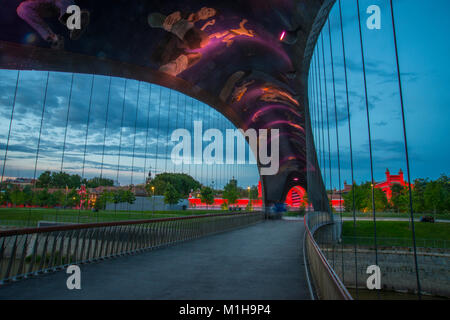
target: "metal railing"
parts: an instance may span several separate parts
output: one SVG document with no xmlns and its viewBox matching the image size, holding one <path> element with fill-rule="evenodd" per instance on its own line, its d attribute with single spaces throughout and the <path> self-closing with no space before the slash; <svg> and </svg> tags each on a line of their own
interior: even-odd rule
<svg viewBox="0 0 450 320">
<path fill-rule="evenodd" d="M 14 230 L 0 231 L 0 284 L 19 279 L 63 269 L 70 265 L 88 263 L 106 259 L 117 256 L 136 253 L 193 239 L 257 223 L 264 219 L 264 214 L 256 212 L 244 213 L 217 214 L 145 220 L 72 225 Z"/>
<path fill-rule="evenodd" d="M 305 250 L 308 260 L 309 269 L 316 289 L 316 293 L 320 299 L 329 300 L 354 300 L 350 294 L 327 260 L 325 256 L 316 241 L 314 237 L 315 232 L 322 227 L 329 226 L 334 224 L 333 216 L 328 213 L 317 212 L 313 213 L 309 213 L 304 217 L 305 233 Z M 339 228 L 333 228 L 332 233 Z"/>
</svg>

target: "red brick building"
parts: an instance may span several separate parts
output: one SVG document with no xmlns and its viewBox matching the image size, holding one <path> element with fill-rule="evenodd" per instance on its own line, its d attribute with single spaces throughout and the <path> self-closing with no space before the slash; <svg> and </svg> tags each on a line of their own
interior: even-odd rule
<svg viewBox="0 0 450 320">
<path fill-rule="evenodd" d="M 375 188 L 379 188 L 380 189 L 386 194 L 388 201 L 390 201 L 392 197 L 392 186 L 396 184 L 400 185 L 404 187 L 408 187 L 408 183 L 404 181 L 404 174 L 401 168 L 398 174 L 399 175 L 392 175 L 389 170 L 390 169 L 386 169 L 386 181 L 378 183 L 375 184 Z"/>
</svg>

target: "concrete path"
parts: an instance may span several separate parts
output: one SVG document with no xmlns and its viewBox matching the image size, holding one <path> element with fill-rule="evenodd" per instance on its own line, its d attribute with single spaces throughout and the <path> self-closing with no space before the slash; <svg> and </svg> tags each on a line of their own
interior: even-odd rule
<svg viewBox="0 0 450 320">
<path fill-rule="evenodd" d="M 81 290 L 68 290 L 66 286 L 67 274 L 63 271 L 17 282 L 0 287 L 0 299 L 194 299 L 256 299 L 310 299 L 303 261 L 303 236 L 304 230 L 302 221 L 281 221 L 269 221 L 245 228 L 203 238 L 173 246 L 132 256 L 121 257 L 98 263 L 81 266 Z"/>
</svg>

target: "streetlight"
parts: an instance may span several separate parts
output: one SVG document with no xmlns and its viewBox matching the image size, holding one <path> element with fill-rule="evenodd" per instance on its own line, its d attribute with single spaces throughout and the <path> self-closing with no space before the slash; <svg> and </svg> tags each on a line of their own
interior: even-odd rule
<svg viewBox="0 0 450 320">
<path fill-rule="evenodd" d="M 153 201 L 153 213 L 154 215 L 155 207 L 155 198 L 154 200 L 155 192 L 155 187 L 153 186 L 151 187 L 153 196 L 152 195 Z"/>
<path fill-rule="evenodd" d="M 247 187 L 248 193 L 248 206 L 249 210 L 251 206 L 250 191 L 250 188 L 251 190 L 250 186 Z"/>
</svg>

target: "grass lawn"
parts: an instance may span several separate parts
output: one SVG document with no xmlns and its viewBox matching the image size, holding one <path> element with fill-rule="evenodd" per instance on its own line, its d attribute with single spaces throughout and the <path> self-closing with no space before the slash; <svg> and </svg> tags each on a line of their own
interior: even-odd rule
<svg viewBox="0 0 450 320">
<path fill-rule="evenodd" d="M 450 248 L 450 223 L 426 223 L 416 222 L 415 226 L 417 246 L 422 247 L 429 247 Z M 411 246 L 412 240 L 411 230 L 408 222 L 379 221 L 376 225 L 377 229 L 378 244 L 392 246 Z M 357 242 L 362 245 L 373 245 L 374 241 L 374 226 L 372 221 L 357 221 L 356 226 L 356 232 Z M 344 243 L 353 244 L 353 221 L 347 221 L 343 223 L 343 237 Z"/>
<path fill-rule="evenodd" d="M 185 216 L 223 213 L 229 211 L 202 210 L 170 211 L 158 211 L 154 212 L 148 211 L 106 211 L 94 212 L 87 210 L 58 209 L 22 208 L 0 208 L 0 226 L 25 226 L 30 227 L 37 226 L 38 221 L 53 221 L 71 223 L 83 223 L 106 222 L 114 221 L 135 220 Z"/>
<path fill-rule="evenodd" d="M 377 218 L 404 218 L 408 219 L 409 217 L 409 213 L 403 213 L 383 212 L 377 212 L 376 215 Z M 436 219 L 446 220 L 450 220 L 450 214 L 446 213 L 441 213 L 443 214 L 436 214 Z M 365 213 L 357 212 L 356 215 L 358 217 L 371 218 L 374 216 L 370 213 Z M 415 213 L 414 215 L 415 219 L 419 219 L 423 216 L 433 216 L 433 214 L 432 214 Z M 341 214 L 344 217 L 353 217 L 353 213 L 351 212 L 345 212 Z M 339 212 L 335 214 L 339 215 Z"/>
</svg>

